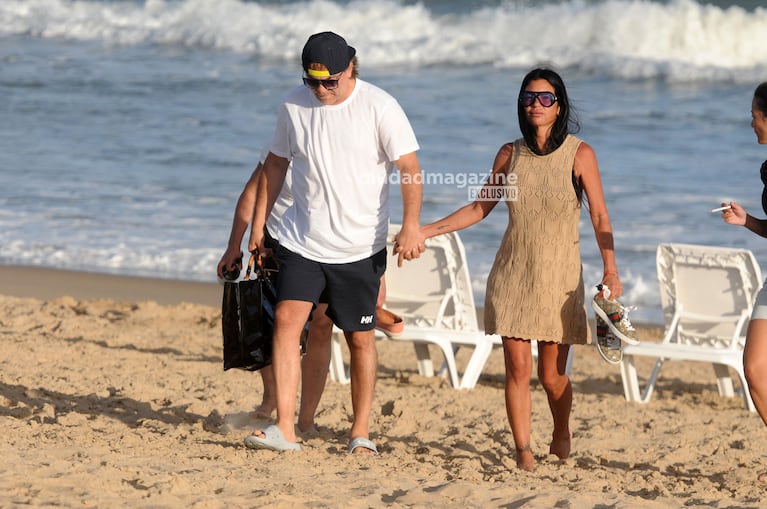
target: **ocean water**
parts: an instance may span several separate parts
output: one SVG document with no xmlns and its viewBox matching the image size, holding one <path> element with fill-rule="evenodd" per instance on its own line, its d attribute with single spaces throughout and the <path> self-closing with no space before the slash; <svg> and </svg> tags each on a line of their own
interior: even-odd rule
<svg viewBox="0 0 767 509">
<path fill-rule="evenodd" d="M 3 0 L 0 4 L 0 263 L 215 282 L 215 266 L 224 249 L 237 197 L 272 133 L 275 108 L 286 91 L 300 83 L 300 50 L 309 34 L 327 29 L 343 34 L 359 53 L 362 77 L 390 91 L 404 106 L 422 146 L 419 156 L 426 179 L 423 222 L 440 218 L 469 200 L 462 179 L 487 174 L 498 147 L 519 136 L 515 99 L 523 74 L 538 64 L 552 65 L 563 75 L 583 128 L 579 135 L 594 147 L 600 164 L 627 301 L 640 307 L 633 316 L 640 320 L 661 321 L 654 252 L 659 242 L 681 242 L 743 247 L 753 250 L 760 262 L 767 263 L 767 242 L 742 229 L 726 225 L 710 209 L 731 198 L 761 217 L 758 168 L 767 155 L 749 127 L 751 95 L 756 84 L 767 79 L 767 56 L 761 43 L 767 30 L 767 10 L 754 1 L 718 2 L 627 0 L 591 1 L 299 1 L 185 0 L 165 1 Z M 482 303 L 486 278 L 507 219 L 502 204 L 482 222 L 463 232 L 477 302 Z M 585 284 L 598 283 L 601 262 L 586 213 L 581 222 Z M 391 219 L 397 223 L 401 213 L 395 204 Z"/>
</svg>

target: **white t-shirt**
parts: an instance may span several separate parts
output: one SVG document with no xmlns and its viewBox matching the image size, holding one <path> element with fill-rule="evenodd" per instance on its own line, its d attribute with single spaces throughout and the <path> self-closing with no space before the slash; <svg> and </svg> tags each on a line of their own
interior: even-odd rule
<svg viewBox="0 0 767 509">
<path fill-rule="evenodd" d="M 306 86 L 300 86 L 290 92 L 279 110 L 275 133 L 270 149 L 274 154 L 291 160 L 293 177 L 290 189 L 294 202 L 282 215 L 278 233 L 280 244 L 306 258 L 326 263 L 348 263 L 364 259 L 385 248 L 389 215 L 389 180 L 395 168 L 392 162 L 419 149 L 415 135 L 404 112 L 396 100 L 386 92 L 358 78 L 353 91 L 342 104 L 323 106 Z"/>
</svg>

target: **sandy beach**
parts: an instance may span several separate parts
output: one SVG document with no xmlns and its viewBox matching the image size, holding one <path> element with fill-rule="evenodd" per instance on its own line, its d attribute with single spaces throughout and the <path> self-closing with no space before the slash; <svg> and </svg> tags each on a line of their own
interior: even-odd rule
<svg viewBox="0 0 767 509">
<path fill-rule="evenodd" d="M 533 445 L 538 467 L 531 473 L 517 470 L 503 400 L 503 363 L 500 351 L 494 350 L 475 390 L 457 391 L 444 379 L 419 377 L 411 344 L 379 340 L 379 375 L 371 429 L 381 454 L 377 457 L 352 457 L 346 453 L 351 410 L 349 387 L 329 381 L 317 417 L 319 436 L 303 437 L 304 451 L 283 454 L 245 449 L 241 440 L 253 427 L 265 424 L 251 417 L 262 393 L 259 374 L 222 369 L 220 315 L 221 285 L 122 277 L 3 266 L 0 270 L 0 365 L 0 421 L 4 438 L 0 443 L 0 507 L 150 507 L 154 508 L 295 507 L 670 508 L 678 507 L 757 508 L 767 504 L 767 489 L 754 480 L 766 467 L 763 425 L 756 414 L 747 412 L 741 398 L 720 398 L 710 364 L 667 363 L 650 404 L 627 403 L 623 396 L 619 368 L 605 363 L 592 346 L 576 347 L 572 378 L 575 396 L 570 426 L 574 434 L 571 458 L 562 461 L 546 454 L 552 423 L 543 390 L 533 378 Z M 660 327 L 640 327 L 641 340 L 659 340 Z M 651 362 L 638 362 L 642 374 L 649 373 Z M 466 362 L 468 352 L 458 351 L 459 364 Z"/>
</svg>

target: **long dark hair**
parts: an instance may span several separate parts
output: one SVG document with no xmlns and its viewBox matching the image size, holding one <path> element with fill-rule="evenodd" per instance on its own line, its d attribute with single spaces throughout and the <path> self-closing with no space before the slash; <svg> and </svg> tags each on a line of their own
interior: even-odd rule
<svg viewBox="0 0 767 509">
<path fill-rule="evenodd" d="M 767 114 L 767 82 L 764 82 L 757 86 L 754 92 L 754 98 L 756 101 L 756 105 L 761 112 Z"/>
<path fill-rule="evenodd" d="M 754 92 L 754 101 L 755 105 L 763 114 L 767 115 L 767 82 L 763 82 L 757 86 Z M 764 186 L 762 193 L 762 205 L 763 209 L 767 214 L 767 160 L 765 160 L 760 169 L 760 175 Z"/>
<path fill-rule="evenodd" d="M 536 68 L 528 73 L 523 79 L 518 96 L 518 117 L 520 130 L 529 149 L 539 155 L 547 154 L 557 149 L 564 141 L 568 134 L 573 134 L 579 132 L 580 124 L 570 104 L 565 85 L 559 74 L 549 68 Z M 560 111 L 553 127 L 546 146 L 542 153 L 537 145 L 534 128 L 528 123 L 525 113 L 525 108 L 520 99 L 527 86 L 532 80 L 546 80 L 554 89 Z"/>
</svg>

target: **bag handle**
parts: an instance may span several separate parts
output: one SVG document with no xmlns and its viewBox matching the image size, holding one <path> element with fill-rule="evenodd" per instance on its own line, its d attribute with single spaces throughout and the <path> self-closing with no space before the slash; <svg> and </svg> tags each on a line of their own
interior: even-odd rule
<svg viewBox="0 0 767 509">
<path fill-rule="evenodd" d="M 250 280 L 251 272 L 254 272 L 254 265 L 257 265 L 259 270 L 261 268 L 261 264 L 258 258 L 258 251 L 254 251 L 251 255 L 248 262 L 244 280 Z"/>
<path fill-rule="evenodd" d="M 251 274 L 252 272 L 255 278 L 262 279 L 268 278 L 268 273 L 273 272 L 277 272 L 277 269 L 272 269 L 264 267 L 263 260 L 259 254 L 258 249 L 252 252 L 248 262 L 245 275 L 244 280 L 250 280 Z"/>
</svg>

